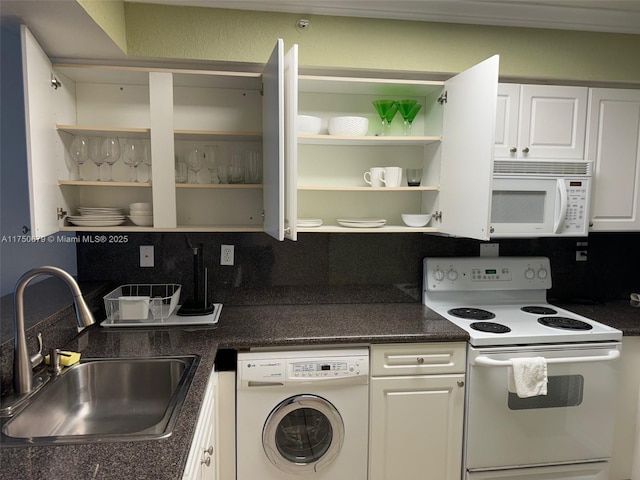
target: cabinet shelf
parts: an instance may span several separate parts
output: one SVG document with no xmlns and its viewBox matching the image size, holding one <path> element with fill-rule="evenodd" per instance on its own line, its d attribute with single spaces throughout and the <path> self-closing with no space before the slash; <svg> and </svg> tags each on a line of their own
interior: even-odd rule
<svg viewBox="0 0 640 480">
<path fill-rule="evenodd" d="M 225 131 L 197 130 L 175 130 L 174 133 L 176 140 L 195 141 L 224 141 L 247 142 L 261 142 L 263 136 L 262 132 Z"/>
<path fill-rule="evenodd" d="M 320 135 L 300 134 L 298 137 L 298 144 L 319 145 L 335 145 L 346 146 L 350 145 L 357 146 L 419 146 L 442 141 L 440 136 L 411 136 L 407 137 L 403 136 L 350 136 L 328 135 Z"/>
<path fill-rule="evenodd" d="M 308 232 L 319 233 L 413 233 L 434 233 L 438 232 L 438 229 L 434 227 L 409 227 L 402 225 L 386 225 L 381 227 L 363 228 L 357 228 L 345 227 L 338 225 L 324 225 L 319 227 L 298 227 L 297 230 L 300 233 Z"/>
<path fill-rule="evenodd" d="M 119 187 L 150 188 L 152 184 L 148 182 L 129 182 L 107 181 L 98 181 L 76 180 L 58 180 L 58 185 L 63 186 L 76 186 L 99 187 L 105 187 L 110 188 Z"/>
<path fill-rule="evenodd" d="M 176 184 L 176 188 L 187 189 L 216 189 L 225 190 L 248 189 L 260 189 L 264 188 L 262 184 L 198 184 L 180 183 Z"/>
<path fill-rule="evenodd" d="M 150 138 L 150 128 L 123 128 L 104 126 L 99 127 L 70 125 L 57 125 L 56 127 L 58 131 L 62 131 L 77 136 L 83 135 L 86 136 L 102 136 L 104 137 L 111 136 L 133 138 Z"/>
<path fill-rule="evenodd" d="M 323 186 L 303 185 L 299 185 L 297 190 L 304 191 L 350 191 L 357 192 L 355 191 L 364 192 L 408 192 L 431 191 L 439 191 L 441 187 L 437 186 L 399 187 L 381 187 L 359 186 Z"/>
<path fill-rule="evenodd" d="M 179 225 L 176 227 L 167 228 L 149 227 L 130 225 L 124 225 L 105 227 L 83 227 L 71 225 L 65 225 L 60 227 L 60 231 L 77 232 L 116 232 L 120 233 L 135 232 L 208 232 L 251 233 L 265 231 L 261 225 Z"/>
</svg>

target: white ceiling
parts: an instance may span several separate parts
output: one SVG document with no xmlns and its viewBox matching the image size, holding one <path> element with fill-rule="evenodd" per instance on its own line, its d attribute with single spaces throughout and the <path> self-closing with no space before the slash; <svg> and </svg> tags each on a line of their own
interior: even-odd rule
<svg viewBox="0 0 640 480">
<path fill-rule="evenodd" d="M 131 2 L 197 6 L 204 7 L 308 14 L 399 19 L 419 21 L 542 28 L 640 34 L 640 0 L 124 0 Z"/>
</svg>

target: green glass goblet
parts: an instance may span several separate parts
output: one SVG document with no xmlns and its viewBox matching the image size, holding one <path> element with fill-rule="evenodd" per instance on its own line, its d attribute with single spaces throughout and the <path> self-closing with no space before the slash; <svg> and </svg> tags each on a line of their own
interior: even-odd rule
<svg viewBox="0 0 640 480">
<path fill-rule="evenodd" d="M 403 117 L 404 123 L 403 129 L 404 135 L 407 135 L 410 130 L 408 118 L 411 111 L 418 102 L 414 100 L 397 100 L 398 109 L 402 117 Z"/>
<path fill-rule="evenodd" d="M 412 134 L 412 124 L 416 117 L 422 106 L 421 104 L 416 104 L 411 110 L 407 116 L 404 126 L 404 135 L 409 136 Z"/>
<path fill-rule="evenodd" d="M 391 121 L 395 115 L 398 108 L 394 100 L 374 100 L 373 104 L 381 120 L 382 126 L 380 135 L 382 136 L 389 135 L 390 125 Z"/>
</svg>

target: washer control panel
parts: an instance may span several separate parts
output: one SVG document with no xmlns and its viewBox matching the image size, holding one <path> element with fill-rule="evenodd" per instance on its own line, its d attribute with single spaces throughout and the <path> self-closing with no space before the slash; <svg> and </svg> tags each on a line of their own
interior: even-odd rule
<svg viewBox="0 0 640 480">
<path fill-rule="evenodd" d="M 360 375 L 365 364 L 359 359 L 329 359 L 325 361 L 300 361 L 290 362 L 288 366 L 288 374 L 289 378 L 330 378 L 354 376 Z"/>
<path fill-rule="evenodd" d="M 342 383 L 352 381 L 356 383 L 368 382 L 369 372 L 369 353 L 367 348 L 353 348 L 351 349 L 321 350 L 274 352 L 254 352 L 238 354 L 238 381 L 240 386 L 283 386 L 288 383 L 315 382 L 329 382 L 334 381 Z"/>
</svg>

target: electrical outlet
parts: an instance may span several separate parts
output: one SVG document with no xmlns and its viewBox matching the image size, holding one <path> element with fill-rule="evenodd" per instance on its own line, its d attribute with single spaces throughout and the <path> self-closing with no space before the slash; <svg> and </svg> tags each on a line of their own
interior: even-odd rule
<svg viewBox="0 0 640 480">
<path fill-rule="evenodd" d="M 234 265 L 234 245 L 221 245 L 221 250 L 220 265 L 230 265 L 230 266 Z"/>
<path fill-rule="evenodd" d="M 140 246 L 140 267 L 154 267 L 154 246 Z"/>
<path fill-rule="evenodd" d="M 485 257 L 495 257 L 499 256 L 499 244 L 497 243 L 483 243 L 485 244 L 480 244 L 480 256 Z"/>
<path fill-rule="evenodd" d="M 587 261 L 588 257 L 588 242 L 577 242 L 576 245 L 576 262 L 578 262 Z"/>
</svg>

